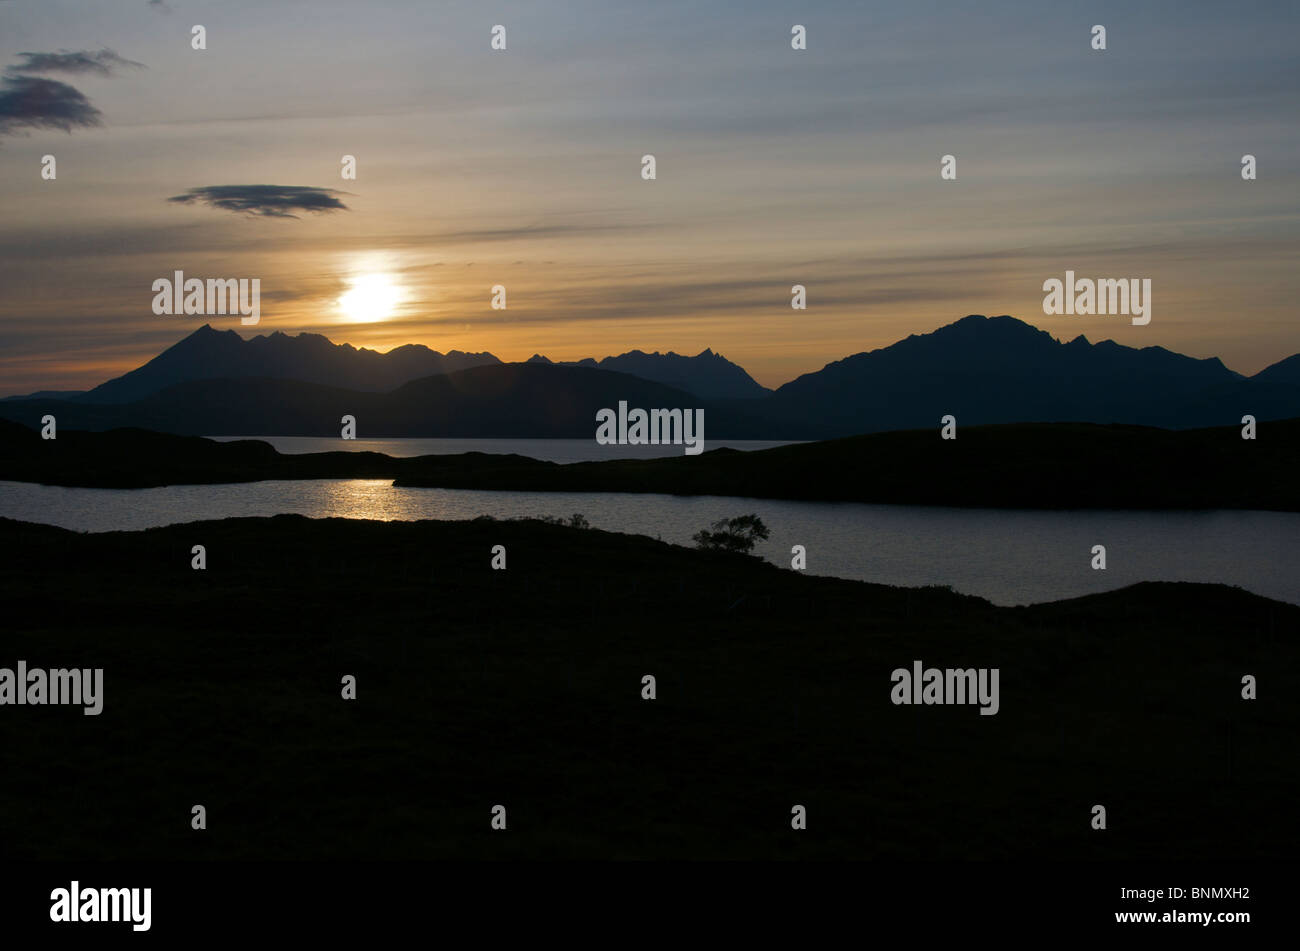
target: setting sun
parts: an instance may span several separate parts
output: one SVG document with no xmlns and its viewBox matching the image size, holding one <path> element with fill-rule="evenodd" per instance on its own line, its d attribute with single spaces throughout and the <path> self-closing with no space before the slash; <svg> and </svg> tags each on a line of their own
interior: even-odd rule
<svg viewBox="0 0 1300 951">
<path fill-rule="evenodd" d="M 391 317 L 402 296 L 402 292 L 389 274 L 365 274 L 352 279 L 350 288 L 338 300 L 338 307 L 344 316 L 355 322 L 377 322 Z"/>
</svg>

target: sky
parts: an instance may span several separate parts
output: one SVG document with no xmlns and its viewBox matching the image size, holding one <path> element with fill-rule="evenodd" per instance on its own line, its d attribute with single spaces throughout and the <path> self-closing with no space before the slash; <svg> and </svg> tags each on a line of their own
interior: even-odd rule
<svg viewBox="0 0 1300 951">
<path fill-rule="evenodd" d="M 1247 375 L 1299 351 L 1300 151 L 1300 6 L 1292 2 L 808 2 L 804 0 L 552 0 L 449 2 L 434 0 L 0 0 L 0 394 L 88 388 L 140 364 L 206 322 L 244 334 L 306 331 L 377 350 L 418 342 L 438 350 L 490 351 L 505 360 L 598 358 L 631 350 L 723 353 L 768 387 L 971 314 L 1012 314 L 1067 341 L 1079 335 L 1212 357 Z M 1043 282 L 1070 270 L 1082 277 L 1151 279 L 1151 323 L 1135 327 L 1125 315 L 1045 316 Z M 260 279 L 262 319 L 154 315 L 152 283 L 179 270 L 191 277 Z M 791 285 L 807 287 L 807 310 L 791 309 Z M 1256 156 L 1257 180 L 1242 180 L 1242 155 Z M 792 25 L 806 27 L 807 50 L 791 49 Z M 956 180 L 940 178 L 942 156 L 956 157 Z M 356 180 L 342 178 L 342 156 L 356 156 Z M 506 50 L 490 49 L 496 24 L 506 27 Z M 506 287 L 506 309 L 491 308 L 493 285 Z M 1106 27 L 1106 50 L 1092 49 L 1094 24 Z M 206 28 L 206 50 L 192 49 L 193 25 Z M 655 155 L 656 179 L 642 179 L 644 154 Z M 42 178 L 43 156 L 56 157 L 56 179 Z"/>
</svg>

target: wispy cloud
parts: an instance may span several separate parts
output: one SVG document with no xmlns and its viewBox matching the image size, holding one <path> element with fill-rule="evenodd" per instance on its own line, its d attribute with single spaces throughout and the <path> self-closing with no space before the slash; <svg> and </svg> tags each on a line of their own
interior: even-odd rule
<svg viewBox="0 0 1300 951">
<path fill-rule="evenodd" d="M 24 61 L 7 67 L 7 72 L 11 74 L 21 74 L 40 73 L 91 74 L 103 77 L 111 77 L 123 69 L 145 68 L 143 64 L 123 58 L 113 50 L 105 48 L 97 51 L 72 51 L 62 50 L 53 53 L 39 52 L 23 52 L 18 54 Z"/>
<path fill-rule="evenodd" d="M 194 188 L 182 194 L 168 198 L 169 203 L 196 204 L 252 216 L 296 218 L 294 211 L 323 213 L 350 209 L 335 196 L 349 193 L 331 189 L 305 186 L 255 185 L 219 185 Z"/>
<path fill-rule="evenodd" d="M 79 90 L 59 81 L 27 76 L 6 76 L 0 83 L 0 134 L 11 134 L 21 127 L 54 128 L 69 132 L 76 127 L 90 127 L 102 125 L 102 114 Z"/>
</svg>

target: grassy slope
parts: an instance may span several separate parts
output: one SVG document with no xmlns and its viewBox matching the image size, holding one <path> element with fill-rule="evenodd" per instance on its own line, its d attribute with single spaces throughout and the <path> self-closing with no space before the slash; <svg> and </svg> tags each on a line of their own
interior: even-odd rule
<svg viewBox="0 0 1300 951">
<path fill-rule="evenodd" d="M 0 583 L 6 631 L 0 665 L 105 666 L 106 712 L 96 719 L 69 708 L 0 707 L 0 856 L 12 858 L 452 857 L 1287 858 L 1297 837 L 1300 610 L 1220 586 L 1154 584 L 1031 608 L 1002 608 L 940 590 L 906 590 L 807 576 L 744 558 L 696 553 L 638 537 L 525 522 L 378 523 L 279 516 L 92 536 L 0 520 Z M 1000 666 L 1002 713 L 982 718 L 974 707 L 895 707 L 889 702 L 890 670 L 918 658 L 935 666 Z M 489 831 L 489 809 L 498 802 L 509 807 L 509 832 Z M 1260 700 L 1239 700 L 1242 673 L 1260 677 Z M 1110 830 L 1089 830 L 1092 804 L 1108 805 Z M 208 806 L 210 829 L 190 831 L 191 804 Z M 491 545 L 508 546 L 508 571 L 489 570 Z M 809 830 L 789 830 L 792 804 L 808 806 Z M 359 677 L 359 700 L 339 699 L 342 674 Z M 640 677 L 656 674 L 660 699 L 640 701 Z M 190 570 L 190 546 L 207 545 L 208 571 Z"/>
</svg>

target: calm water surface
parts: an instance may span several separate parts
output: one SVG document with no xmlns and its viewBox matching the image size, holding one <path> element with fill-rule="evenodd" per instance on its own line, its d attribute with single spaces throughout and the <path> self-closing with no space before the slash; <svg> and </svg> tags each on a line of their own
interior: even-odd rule
<svg viewBox="0 0 1300 951">
<path fill-rule="evenodd" d="M 781 501 L 712 496 L 686 497 L 652 494 L 555 493 L 394 488 L 389 480 L 305 480 L 127 490 L 62 488 L 0 481 L 0 516 L 97 532 L 239 516 L 269 516 L 281 513 L 390 520 L 496 518 L 585 515 L 595 528 L 646 535 L 689 546 L 692 535 L 716 519 L 754 512 L 771 528 L 771 538 L 758 552 L 775 563 L 789 566 L 791 545 L 807 546 L 809 573 L 909 586 L 940 584 L 1005 605 L 1048 601 L 1121 587 L 1144 579 L 1229 583 L 1269 597 L 1300 604 L 1300 514 L 1246 511 L 1149 512 L 1115 511 L 1023 511 Z M 1107 546 L 1108 570 L 1092 571 L 1090 550 L 1095 543 Z"/>
</svg>

